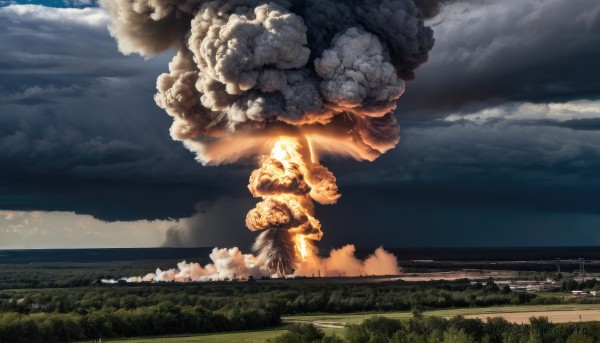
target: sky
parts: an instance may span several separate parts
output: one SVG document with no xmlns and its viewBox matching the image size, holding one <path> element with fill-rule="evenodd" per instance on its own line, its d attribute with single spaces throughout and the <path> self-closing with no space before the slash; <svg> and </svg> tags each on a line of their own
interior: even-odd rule
<svg viewBox="0 0 600 343">
<path fill-rule="evenodd" d="M 468 0 L 444 2 L 438 9 L 424 8 L 434 16 L 426 21 L 434 30 L 435 44 L 427 63 L 416 70 L 416 80 L 408 82 L 395 112 L 401 127 L 401 143 L 372 163 L 329 157 L 321 162 L 335 173 L 342 196 L 335 206 L 317 206 L 316 215 L 323 224 L 324 237 L 319 246 L 326 248 L 352 243 L 362 247 L 521 246 L 600 245 L 600 15 L 600 3 L 596 0 Z M 170 117 L 153 102 L 157 75 L 166 72 L 173 50 L 149 59 L 120 53 L 107 28 L 109 16 L 91 0 L 0 1 L 0 249 L 106 247 L 203 246 L 240 247 L 248 249 L 255 235 L 244 227 L 245 214 L 256 202 L 247 190 L 247 180 L 255 165 L 248 163 L 214 167 L 200 165 L 191 153 L 169 136 Z"/>
</svg>

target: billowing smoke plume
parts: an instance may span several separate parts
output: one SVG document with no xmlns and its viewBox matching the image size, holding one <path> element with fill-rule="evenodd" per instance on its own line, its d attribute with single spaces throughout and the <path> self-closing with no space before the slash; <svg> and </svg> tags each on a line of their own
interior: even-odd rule
<svg viewBox="0 0 600 343">
<path fill-rule="evenodd" d="M 120 50 L 125 54 L 136 53 L 148 57 L 169 49 L 178 51 L 169 65 L 169 72 L 158 76 L 155 102 L 172 117 L 171 136 L 185 144 L 203 164 L 231 163 L 248 156 L 261 156 L 261 167 L 252 173 L 249 188 L 252 194 L 263 199 L 246 217 L 248 229 L 260 232 L 254 248 L 267 269 L 280 275 L 292 274 L 303 263 L 317 257 L 312 241 L 320 240 L 322 233 L 320 223 L 314 216 L 313 200 L 323 204 L 333 204 L 339 196 L 334 176 L 318 162 L 318 155 L 325 153 L 345 154 L 358 159 L 373 160 L 399 142 L 399 127 L 393 113 L 397 101 L 404 91 L 406 81 L 414 78 L 414 70 L 426 60 L 434 42 L 432 29 L 424 26 L 422 14 L 411 0 L 136 0 L 99 0 L 111 15 L 110 33 L 117 39 Z"/>
<path fill-rule="evenodd" d="M 208 264 L 204 267 L 197 263 L 188 263 L 184 261 L 177 264 L 177 268 L 164 271 L 157 269 L 155 273 L 150 273 L 144 276 L 128 277 L 120 279 L 127 282 L 180 282 L 213 281 L 244 279 L 251 277 L 271 276 L 271 271 L 254 256 L 242 254 L 237 248 L 227 249 L 214 248 L 210 256 L 213 263 Z M 354 245 L 347 245 L 339 249 L 332 250 L 327 258 L 315 257 L 298 265 L 295 275 L 318 277 L 362 276 L 379 275 L 396 275 L 400 273 L 396 257 L 382 248 L 376 249 L 374 253 L 362 261 L 354 257 L 355 249 Z M 115 283 L 119 280 L 103 279 L 103 283 Z"/>
<path fill-rule="evenodd" d="M 261 264 L 253 255 L 246 254 L 242 254 L 238 248 L 224 249 L 214 248 L 209 257 L 214 262 L 203 267 L 197 263 L 188 263 L 184 261 L 177 264 L 177 269 L 172 269 L 164 271 L 157 269 L 155 273 L 150 273 L 143 277 L 135 277 L 127 278 L 124 280 L 131 282 L 175 281 L 176 282 L 201 281 L 231 280 L 238 278 L 246 278 L 250 276 L 262 276 L 269 275 L 269 271 L 263 268 Z"/>
<path fill-rule="evenodd" d="M 244 156 L 266 153 L 269 149 L 261 138 L 278 135 L 282 131 L 300 131 L 326 136 L 352 148 L 354 157 L 371 160 L 395 145 L 399 139 L 398 125 L 391 112 L 404 90 L 405 81 L 414 78 L 414 69 L 426 61 L 433 42 L 432 30 L 424 25 L 420 12 L 411 0 L 314 0 L 310 1 L 204 0 L 101 0 L 100 4 L 111 13 L 110 33 L 117 39 L 121 51 L 126 54 L 135 53 L 148 57 L 171 48 L 178 51 L 169 66 L 170 73 L 158 77 L 155 101 L 174 118 L 170 134 L 197 154 L 199 160 L 206 164 L 232 162 Z M 328 151 L 327 147 L 315 144 L 315 151 Z"/>
<path fill-rule="evenodd" d="M 347 245 L 339 249 L 335 249 L 331 251 L 329 257 L 323 258 L 315 258 L 299 264 L 296 272 L 298 275 L 311 276 L 354 276 L 377 275 L 396 275 L 400 273 L 396 257 L 382 248 L 377 248 L 373 254 L 368 256 L 363 262 L 355 257 L 355 247 L 352 245 Z"/>
</svg>

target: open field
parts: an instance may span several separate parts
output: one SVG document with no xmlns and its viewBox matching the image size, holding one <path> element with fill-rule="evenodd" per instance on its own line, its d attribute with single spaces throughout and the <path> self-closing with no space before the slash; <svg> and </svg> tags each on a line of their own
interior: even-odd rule
<svg viewBox="0 0 600 343">
<path fill-rule="evenodd" d="M 591 321 L 600 321 L 600 310 L 583 310 L 579 311 L 558 311 L 532 312 L 500 313 L 496 316 L 501 316 L 510 322 L 519 323 L 528 323 L 530 317 L 535 316 L 537 317 L 542 316 L 548 317 L 549 321 L 555 323 L 566 323 L 584 321 L 582 322 Z M 479 318 L 484 320 L 490 315 L 479 315 L 467 315 L 466 318 Z"/>
<path fill-rule="evenodd" d="M 160 343 L 164 342 L 187 343 L 263 343 L 268 339 L 270 339 L 280 335 L 287 331 L 283 328 L 282 329 L 226 333 L 222 333 L 182 336 L 171 336 L 151 338 L 136 338 L 112 340 L 107 340 L 105 341 L 120 343 L 118 342 L 129 343 L 137 342 L 144 343 Z M 343 334 L 342 329 L 320 328 L 328 335 L 336 334 L 339 336 Z"/>
<path fill-rule="evenodd" d="M 240 332 L 230 333 L 209 334 L 188 336 L 181 336 L 177 337 L 172 336 L 153 338 L 136 338 L 117 340 L 105 340 L 112 342 L 126 342 L 130 343 L 137 342 L 144 343 L 149 342 L 156 343 L 163 342 L 186 343 L 255 343 L 263 343 L 268 339 L 273 338 L 285 332 L 285 330 L 265 330 L 261 331 Z"/>
<path fill-rule="evenodd" d="M 483 308 L 473 308 L 451 309 L 435 310 L 423 312 L 425 316 L 435 316 L 449 318 L 457 315 L 461 315 L 467 318 L 480 318 L 483 320 L 488 317 L 501 316 L 512 322 L 528 322 L 529 317 L 534 316 L 548 316 L 551 322 L 562 323 L 572 321 L 579 321 L 579 315 L 581 314 L 581 321 L 587 321 L 600 320 L 600 304 L 558 304 L 553 305 L 513 306 L 502 306 Z M 372 313 L 344 314 L 311 315 L 289 316 L 281 318 L 286 322 L 309 322 L 322 327 L 341 327 L 348 324 L 359 324 L 365 319 L 375 315 L 378 315 L 396 319 L 408 319 L 413 315 L 409 312 L 404 311 L 402 312 Z"/>
</svg>

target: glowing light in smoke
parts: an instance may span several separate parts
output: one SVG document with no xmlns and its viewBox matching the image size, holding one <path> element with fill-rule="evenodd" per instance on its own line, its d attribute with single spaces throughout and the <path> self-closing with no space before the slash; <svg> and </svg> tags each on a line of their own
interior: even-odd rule
<svg viewBox="0 0 600 343">
<path fill-rule="evenodd" d="M 298 249 L 302 262 L 306 259 L 309 252 L 307 248 L 306 238 L 305 236 L 301 234 L 297 236 L 296 244 L 296 248 Z"/>
<path fill-rule="evenodd" d="M 260 258 L 279 276 L 294 274 L 297 264 L 310 258 L 316 250 L 311 242 L 320 240 L 322 236 L 321 223 L 313 216 L 314 208 L 313 200 L 326 204 L 335 202 L 339 196 L 333 174 L 316 161 L 316 156 L 310 148 L 309 139 L 305 137 L 280 136 L 275 141 L 269 155 L 261 157 L 261 166 L 251 174 L 248 188 L 254 196 L 264 199 L 248 213 L 246 223 L 249 229 L 256 231 L 263 231 L 258 238 L 255 246 Z"/>
</svg>

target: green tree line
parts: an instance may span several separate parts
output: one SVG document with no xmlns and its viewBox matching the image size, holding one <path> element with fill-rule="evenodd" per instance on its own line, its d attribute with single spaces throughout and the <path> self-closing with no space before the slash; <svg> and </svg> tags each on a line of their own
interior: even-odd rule
<svg viewBox="0 0 600 343">
<path fill-rule="evenodd" d="M 378 316 L 367 319 L 360 324 L 347 326 L 343 331 L 342 335 L 327 336 L 323 331 L 310 324 L 296 324 L 288 328 L 288 332 L 272 339 L 270 343 L 412 343 L 570 343 L 592 343 L 600 341 L 600 322 L 592 322 L 557 324 L 550 323 L 547 317 L 531 317 L 528 324 L 513 324 L 501 317 L 487 318 L 485 322 L 480 319 L 466 319 L 460 315 L 449 319 L 432 316 L 424 317 L 418 313 L 409 320 L 399 320 Z"/>
<path fill-rule="evenodd" d="M 216 312 L 210 311 L 200 306 L 178 306 L 166 301 L 155 306 L 141 307 L 129 310 L 123 309 L 107 309 L 95 310 L 83 315 L 72 313 L 35 313 L 27 315 L 13 312 L 0 313 L 0 342 L 66 342 L 75 340 L 117 337 L 148 336 L 188 333 L 200 333 L 245 330 L 255 330 L 280 325 L 280 317 L 261 309 L 220 311 Z"/>
<path fill-rule="evenodd" d="M 176 284 L 164 284 L 86 287 L 71 289 L 56 289 L 5 291 L 0 291 L 0 312 L 15 312 L 26 314 L 42 312 L 47 313 L 74 313 L 84 315 L 92 311 L 111 308 L 115 310 L 122 309 L 130 310 L 142 307 L 154 306 L 165 301 L 169 301 L 179 306 L 200 306 L 212 311 L 239 309 L 264 309 L 275 314 L 296 314 L 322 312 L 333 313 L 340 313 L 374 311 L 397 311 L 408 310 L 417 305 L 428 308 L 475 307 L 531 303 L 537 296 L 524 292 L 513 292 L 507 287 L 499 287 L 492 282 L 472 284 L 465 280 L 459 281 L 410 283 L 406 282 L 397 282 L 350 284 L 335 283 L 325 284 L 296 282 L 292 283 L 269 282 L 265 283 L 214 283 L 186 285 Z"/>
</svg>

